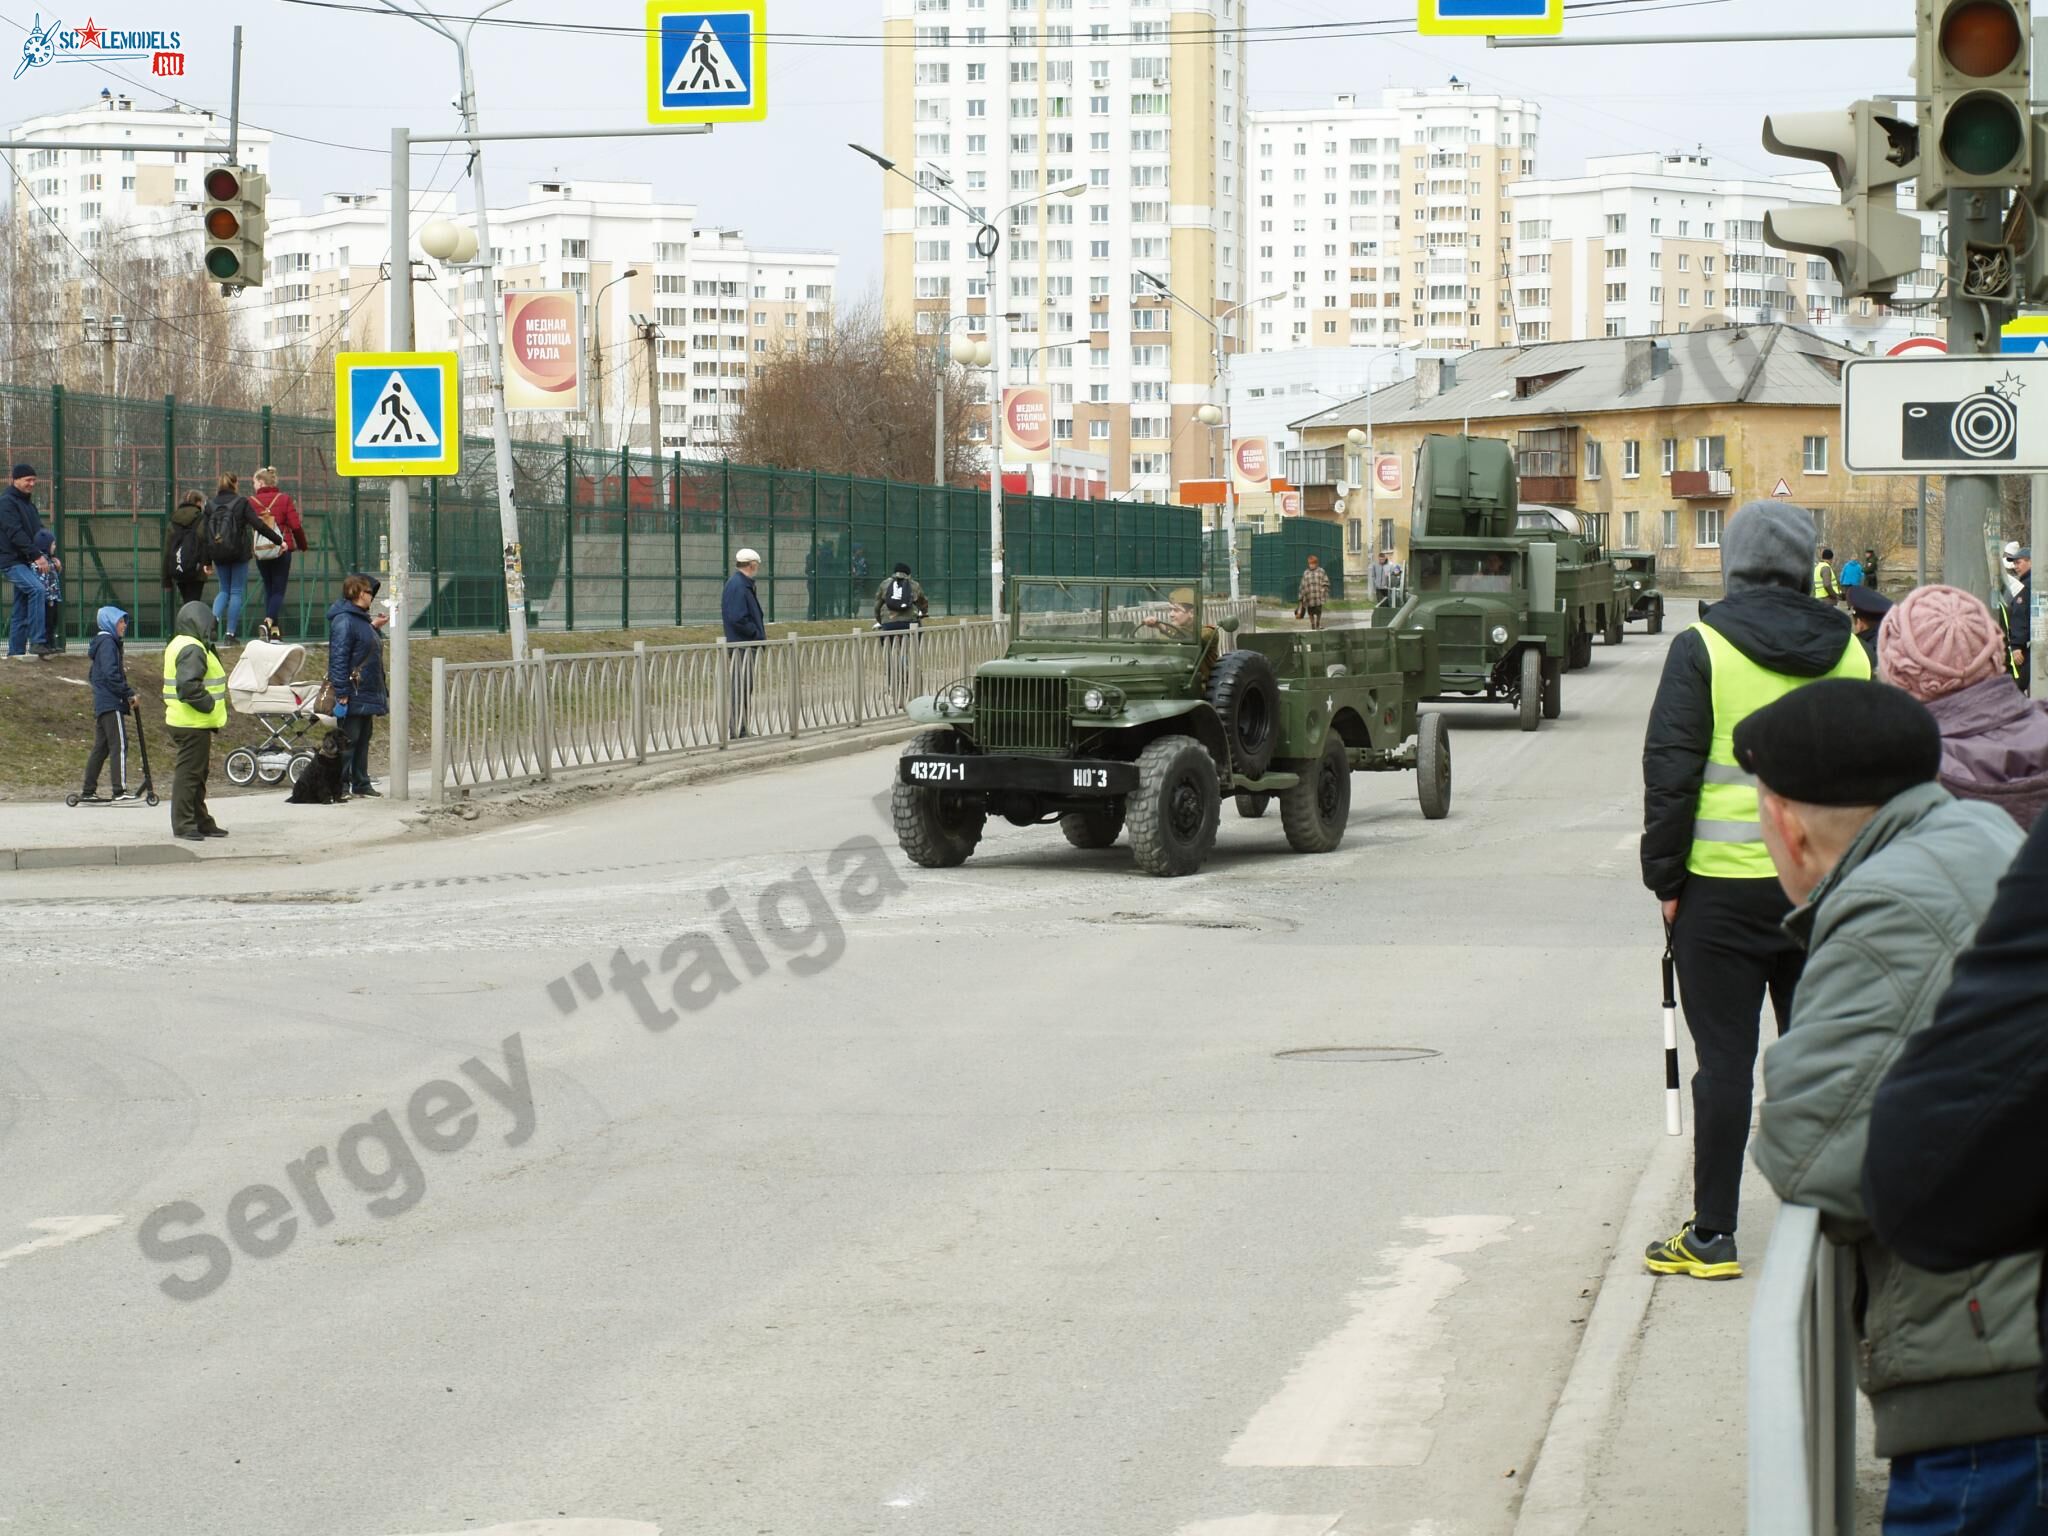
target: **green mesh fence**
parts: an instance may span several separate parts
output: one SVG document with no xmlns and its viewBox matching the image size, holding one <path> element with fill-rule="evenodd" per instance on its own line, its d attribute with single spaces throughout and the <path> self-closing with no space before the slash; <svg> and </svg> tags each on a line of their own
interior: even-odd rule
<svg viewBox="0 0 2048 1536">
<path fill-rule="evenodd" d="M 937 616 L 988 612 L 990 520 L 986 491 L 594 450 L 565 441 L 512 443 L 510 467 L 526 573 L 529 624 L 536 630 L 597 630 L 716 622 L 734 551 L 751 546 L 764 557 L 758 590 L 770 621 L 870 619 L 879 585 L 899 560 L 912 566 Z M 64 634 L 88 637 L 97 608 L 111 603 L 131 613 L 133 637 L 158 640 L 170 633 L 177 597 L 161 585 L 161 554 L 169 512 L 187 490 L 210 496 L 221 474 L 237 472 L 248 492 L 256 467 L 273 464 L 304 519 L 310 549 L 292 556 L 280 624 L 290 639 L 325 641 L 325 614 L 347 572 L 390 569 L 387 482 L 336 474 L 329 419 L 189 407 L 172 398 L 136 400 L 0 386 L 0 427 L 10 459 L 34 462 L 44 477 L 37 498 L 64 560 Z M 416 632 L 492 632 L 507 628 L 496 453 L 490 438 L 464 438 L 461 474 L 415 481 L 409 522 Z M 1187 577 L 1205 563 L 1199 513 L 1182 507 L 1007 495 L 1003 506 L 1007 570 L 1013 575 Z M 249 573 L 244 635 L 264 606 L 255 569 Z"/>
</svg>

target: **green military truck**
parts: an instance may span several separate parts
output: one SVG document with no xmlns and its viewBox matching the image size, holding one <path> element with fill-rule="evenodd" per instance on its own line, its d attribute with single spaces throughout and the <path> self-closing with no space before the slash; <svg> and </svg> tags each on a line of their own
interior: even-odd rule
<svg viewBox="0 0 2048 1536">
<path fill-rule="evenodd" d="M 1550 542 L 1556 550 L 1556 589 L 1559 608 L 1565 614 L 1568 637 L 1568 670 L 1591 664 L 1593 638 L 1597 633 L 1609 645 L 1621 644 L 1625 634 L 1625 613 L 1617 600 L 1619 591 L 1612 562 L 1601 550 L 1599 540 L 1576 511 L 1553 506 L 1522 504 L 1517 511 L 1516 532 L 1523 537 Z"/>
<path fill-rule="evenodd" d="M 1416 771 L 1422 814 L 1433 820 L 1449 814 L 1451 750 L 1443 716 L 1417 713 L 1417 698 L 1435 669 L 1434 638 L 1426 632 L 1359 629 L 1238 636 L 1234 650 L 1220 651 L 1236 620 L 1205 624 L 1197 582 L 1029 578 L 1010 584 L 1010 643 L 1004 656 L 910 706 L 911 719 L 928 727 L 907 744 L 898 764 L 891 808 L 899 843 L 912 862 L 927 868 L 955 867 L 971 856 L 991 815 L 1023 827 L 1057 822 L 1070 843 L 1085 850 L 1111 847 L 1126 830 L 1137 867 L 1148 875 L 1177 876 L 1199 871 L 1212 849 L 1226 795 L 1245 818 L 1260 818 L 1277 799 L 1286 840 L 1297 853 L 1327 853 L 1340 845 L 1348 822 L 1352 771 Z"/>
<path fill-rule="evenodd" d="M 1646 632 L 1653 635 L 1662 632 L 1665 601 L 1657 582 L 1657 556 L 1651 550 L 1615 550 L 1611 557 L 1615 572 L 1617 599 L 1622 611 L 1624 624 L 1638 620 L 1645 621 Z"/>
</svg>

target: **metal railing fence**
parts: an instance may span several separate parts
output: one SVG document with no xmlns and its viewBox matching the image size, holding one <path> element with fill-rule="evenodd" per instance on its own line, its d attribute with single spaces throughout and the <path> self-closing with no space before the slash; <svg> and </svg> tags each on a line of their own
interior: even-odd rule
<svg viewBox="0 0 2048 1536">
<path fill-rule="evenodd" d="M 1856 1343 L 1852 1321 L 1854 1256 L 1823 1237 L 1818 1210 L 1790 1203 L 1781 1208 L 1769 1242 L 1751 1314 L 1748 1367 L 1749 1536 L 1854 1536 L 1855 1516 L 1857 1390 L 1854 1371 Z"/>
</svg>

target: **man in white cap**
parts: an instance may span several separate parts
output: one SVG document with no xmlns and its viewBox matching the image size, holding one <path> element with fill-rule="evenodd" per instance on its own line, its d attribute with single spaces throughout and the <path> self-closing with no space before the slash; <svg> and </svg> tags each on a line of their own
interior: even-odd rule
<svg viewBox="0 0 2048 1536">
<path fill-rule="evenodd" d="M 766 640 L 764 614 L 755 589 L 755 580 L 762 558 L 753 548 L 742 547 L 734 556 L 735 568 L 724 586 L 721 608 L 725 643 L 746 646 Z M 750 647 L 736 652 L 731 663 L 732 704 L 730 734 L 734 739 L 746 737 L 753 668 L 758 652 Z"/>
</svg>

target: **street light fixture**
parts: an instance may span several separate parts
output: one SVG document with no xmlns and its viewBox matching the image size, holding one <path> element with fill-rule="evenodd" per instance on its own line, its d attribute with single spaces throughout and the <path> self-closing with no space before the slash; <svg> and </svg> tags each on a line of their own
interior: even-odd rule
<svg viewBox="0 0 2048 1536">
<path fill-rule="evenodd" d="M 1403 352 L 1413 352 L 1423 345 L 1425 338 L 1416 337 L 1401 344 L 1399 348 L 1380 352 L 1368 363 L 1364 383 L 1364 394 L 1367 417 L 1365 431 L 1353 428 L 1345 436 L 1351 446 L 1369 450 L 1370 462 L 1363 464 L 1367 501 L 1366 526 L 1368 537 L 1376 538 L 1378 533 L 1376 514 L 1377 465 L 1376 436 L 1374 429 L 1374 396 L 1372 386 L 1373 371 L 1379 363 L 1390 358 L 1398 360 Z"/>
<path fill-rule="evenodd" d="M 983 318 L 975 315 L 951 316 L 938 326 L 939 353 L 935 370 L 936 388 L 936 413 L 933 484 L 947 486 L 947 432 L 945 394 L 948 354 L 970 369 L 984 367 L 992 360 L 992 349 L 985 340 L 970 340 L 958 348 L 949 348 L 948 339 L 953 328 Z"/>
<path fill-rule="evenodd" d="M 594 411 L 593 442 L 598 451 L 603 451 L 606 441 L 603 407 L 603 332 L 601 320 L 601 306 L 604 295 L 616 284 L 639 275 L 637 268 L 630 267 L 601 286 L 591 305 L 591 338 L 588 350 L 590 355 L 592 396 Z"/>
</svg>

